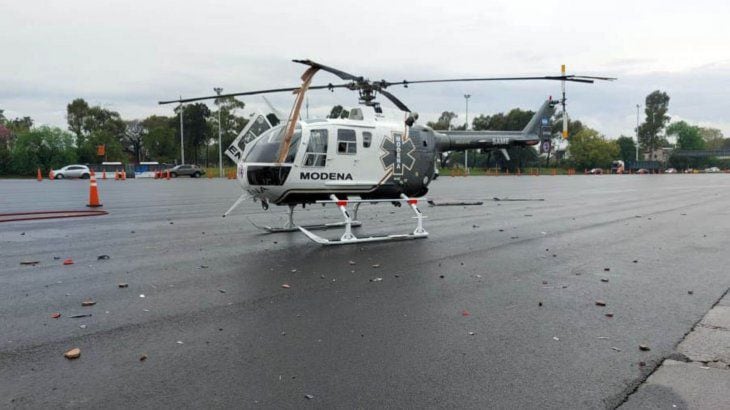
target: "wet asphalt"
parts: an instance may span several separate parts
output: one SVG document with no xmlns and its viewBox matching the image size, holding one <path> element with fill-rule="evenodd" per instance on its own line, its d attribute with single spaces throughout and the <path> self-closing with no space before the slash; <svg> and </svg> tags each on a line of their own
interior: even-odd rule
<svg viewBox="0 0 730 410">
<path fill-rule="evenodd" d="M 100 196 L 108 215 L 83 218 L 0 223 L 0 407 L 168 408 L 172 407 L 353 408 L 615 408 L 638 386 L 729 288 L 727 239 L 730 226 L 730 175 L 506 177 L 443 177 L 432 184 L 429 197 L 443 199 L 486 199 L 483 206 L 423 207 L 429 239 L 332 247 L 320 247 L 300 233 L 265 234 L 251 224 L 285 223 L 285 208 L 262 210 L 259 204 L 246 203 L 225 220 L 220 216 L 240 194 L 234 180 L 100 181 Z M 88 181 L 37 181 L 1 180 L 0 212 L 84 209 L 88 196 Z M 383 204 L 361 208 L 359 234 L 407 233 L 416 226 L 410 210 Z M 301 224 L 339 221 L 337 209 L 317 206 L 296 213 Z M 62 354 L 74 347 L 81 348 L 81 358 L 68 361 Z M 492 201 L 493 197 L 544 201 Z M 340 232 L 332 229 L 321 234 L 335 239 Z M 97 302 L 91 308 L 80 305 L 86 298 Z M 62 266 L 65 258 L 73 258 L 74 265 Z M 24 261 L 39 261 L 35 266 L 20 265 Z"/>
</svg>

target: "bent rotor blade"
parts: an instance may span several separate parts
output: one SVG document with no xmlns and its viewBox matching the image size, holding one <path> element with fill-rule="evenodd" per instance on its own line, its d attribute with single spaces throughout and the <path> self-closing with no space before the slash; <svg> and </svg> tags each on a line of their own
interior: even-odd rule
<svg viewBox="0 0 730 410">
<path fill-rule="evenodd" d="M 392 94 L 380 88 L 379 92 L 384 96 L 390 100 L 392 102 L 400 109 L 405 112 L 410 112 L 410 109 L 402 102 Z"/>
<path fill-rule="evenodd" d="M 363 77 L 359 76 L 356 76 L 346 72 L 327 66 L 317 63 L 308 59 L 306 60 L 295 60 L 297 59 L 291 61 L 320 69 L 331 73 L 336 75 L 344 80 L 349 80 L 358 82 L 363 80 Z"/>
<path fill-rule="evenodd" d="M 160 105 L 175 103 L 183 103 L 229 97 L 254 95 L 274 93 L 285 92 L 291 92 L 299 90 L 301 87 L 291 87 L 287 88 L 282 88 L 242 92 L 217 95 L 200 97 L 181 99 L 163 101 L 159 101 Z M 331 84 L 315 86 L 310 86 L 308 90 L 316 90 L 327 89 L 331 90 L 337 88 L 351 88 L 351 82 L 346 84 L 339 84 L 335 85 Z"/>
</svg>

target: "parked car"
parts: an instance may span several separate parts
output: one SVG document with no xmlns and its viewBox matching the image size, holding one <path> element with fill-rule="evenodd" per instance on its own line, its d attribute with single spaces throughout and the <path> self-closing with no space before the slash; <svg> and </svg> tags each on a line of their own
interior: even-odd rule
<svg viewBox="0 0 730 410">
<path fill-rule="evenodd" d="M 719 168 L 717 167 L 709 167 L 711 168 L 707 168 L 703 171 L 706 173 L 717 173 L 721 172 Z"/>
<path fill-rule="evenodd" d="M 603 170 L 600 168 L 594 168 L 589 171 L 588 170 L 588 174 L 595 175 L 601 175 L 603 174 Z"/>
<path fill-rule="evenodd" d="M 203 175 L 207 172 L 202 168 L 196 165 L 186 164 L 181 164 L 169 169 L 171 177 L 185 176 L 189 176 L 192 178 L 198 178 Z"/>
<path fill-rule="evenodd" d="M 669 168 L 665 170 L 665 173 L 669 174 L 673 174 L 677 173 L 677 170 L 674 168 Z"/>
<path fill-rule="evenodd" d="M 57 170 L 52 170 L 54 179 L 75 178 L 88 179 L 91 173 L 88 167 L 84 165 L 68 165 L 64 167 Z"/>
</svg>

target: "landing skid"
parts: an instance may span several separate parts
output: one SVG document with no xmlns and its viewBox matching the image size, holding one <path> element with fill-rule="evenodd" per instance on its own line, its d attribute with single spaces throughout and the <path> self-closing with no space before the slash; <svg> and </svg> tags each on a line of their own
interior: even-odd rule
<svg viewBox="0 0 730 410">
<path fill-rule="evenodd" d="M 320 224 L 304 225 L 296 225 L 293 218 L 294 206 L 289 206 L 288 220 L 286 225 L 279 227 L 274 227 L 266 225 L 258 225 L 249 219 L 249 222 L 256 228 L 272 233 L 277 233 L 296 232 L 303 228 L 306 230 L 327 230 L 325 229 L 344 227 L 347 222 L 336 222 Z M 357 221 L 357 214 L 359 209 L 360 203 L 356 203 L 353 214 L 353 220 L 350 224 L 351 227 L 359 227 L 362 225 L 360 221 Z"/>
<path fill-rule="evenodd" d="M 395 234 L 383 236 L 374 236 L 359 238 L 354 235 L 351 230 L 354 222 L 347 209 L 348 202 L 355 203 L 356 209 L 361 202 L 375 202 L 371 200 L 339 200 L 335 195 L 331 195 L 332 201 L 317 201 L 320 203 L 335 203 L 343 214 L 345 231 L 339 240 L 332 240 L 320 237 L 304 227 L 297 228 L 315 242 L 322 245 L 340 245 L 373 242 L 396 241 L 424 238 L 428 236 L 428 234 L 423 227 L 423 215 L 416 205 L 419 199 L 409 198 L 402 194 L 400 199 L 387 200 L 387 202 L 404 202 L 409 205 L 416 215 L 417 223 L 417 227 L 412 233 L 406 234 Z M 386 202 L 382 200 L 376 202 Z"/>
</svg>

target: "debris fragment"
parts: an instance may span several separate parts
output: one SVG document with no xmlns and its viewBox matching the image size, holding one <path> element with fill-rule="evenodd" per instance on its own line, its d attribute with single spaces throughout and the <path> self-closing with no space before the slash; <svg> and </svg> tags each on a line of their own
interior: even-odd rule
<svg viewBox="0 0 730 410">
<path fill-rule="evenodd" d="M 619 352 L 621 351 L 619 348 L 615 347 L 611 347 L 612 350 Z"/>
<path fill-rule="evenodd" d="M 604 268 L 605 273 L 606 272 L 610 271 L 610 268 Z"/>
<path fill-rule="evenodd" d="M 693 295 L 693 290 L 688 290 L 688 292 L 686 292 L 690 295 Z"/>
<path fill-rule="evenodd" d="M 383 280 L 383 278 L 381 277 L 377 277 L 369 280 L 371 281 L 369 282 L 378 282 Z"/>
<path fill-rule="evenodd" d="M 63 265 L 70 265 L 74 264 L 74 261 L 70 258 L 63 260 Z"/>
<path fill-rule="evenodd" d="M 79 326 L 81 329 L 86 329 L 87 325 L 83 324 Z"/>
<path fill-rule="evenodd" d="M 286 284 L 282 284 L 281 286 L 282 288 L 289 289 L 290 287 L 290 285 L 285 283 Z"/>
<path fill-rule="evenodd" d="M 226 292 L 226 290 L 222 289 L 218 289 L 219 292 L 223 294 L 227 293 Z"/>
<path fill-rule="evenodd" d="M 470 314 L 467 310 L 463 310 L 462 312 L 462 316 L 465 317 L 471 316 L 470 315 Z"/>
<path fill-rule="evenodd" d="M 139 297 L 141 298 L 145 298 L 145 295 L 144 294 L 140 294 Z"/>
<path fill-rule="evenodd" d="M 543 302 L 540 301 L 538 304 L 538 306 L 542 307 L 543 306 Z"/>
<path fill-rule="evenodd" d="M 20 265 L 29 266 L 34 266 L 40 263 L 40 261 L 22 261 L 21 260 Z"/>
<path fill-rule="evenodd" d="M 176 343 L 180 345 L 184 344 L 183 343 L 182 341 L 177 341 Z"/>
<path fill-rule="evenodd" d="M 444 278 L 444 275 L 442 275 L 438 276 L 442 279 Z"/>
<path fill-rule="evenodd" d="M 120 288 L 128 288 L 128 284 L 126 283 L 119 283 L 118 286 Z"/>
<path fill-rule="evenodd" d="M 467 333 L 471 336 L 477 335 L 476 334 L 476 333 L 472 331 L 471 331 Z"/>
<path fill-rule="evenodd" d="M 89 299 L 82 301 L 82 306 L 86 307 L 93 306 L 97 303 L 96 302 L 90 299 Z"/>
<path fill-rule="evenodd" d="M 561 340 L 557 337 L 553 337 L 553 340 L 557 341 Z"/>
<path fill-rule="evenodd" d="M 291 273 L 296 273 L 297 271 L 297 269 L 291 269 Z"/>
<path fill-rule="evenodd" d="M 644 361 L 641 361 L 637 364 L 641 367 L 647 366 L 646 365 L 646 363 Z"/>
<path fill-rule="evenodd" d="M 633 260 L 633 263 L 638 263 L 638 260 Z"/>
<path fill-rule="evenodd" d="M 57 312 L 56 312 L 52 314 L 51 313 L 51 318 L 57 319 L 61 317 L 61 314 Z"/>
<path fill-rule="evenodd" d="M 640 344 L 639 347 L 640 350 L 643 351 L 647 351 L 651 350 L 649 346 L 644 344 Z"/>
<path fill-rule="evenodd" d="M 313 399 L 314 397 L 314 396 L 310 394 L 306 394 L 304 397 L 309 400 Z"/>
<path fill-rule="evenodd" d="M 206 265 L 201 265 L 200 264 L 199 269 L 206 269 L 210 266 Z"/>
<path fill-rule="evenodd" d="M 602 300 L 596 300 L 595 303 L 598 306 L 606 306 L 606 302 Z"/>
<path fill-rule="evenodd" d="M 101 255 L 97 257 L 97 260 L 109 260 L 110 258 L 110 256 L 105 254 L 103 255 Z"/>
<path fill-rule="evenodd" d="M 148 358 L 147 354 L 142 354 L 139 359 L 139 361 L 144 361 Z"/>
<path fill-rule="evenodd" d="M 601 280 L 600 278 L 601 282 L 608 283 L 609 281 L 609 279 L 607 278 L 601 278 Z"/>
<path fill-rule="evenodd" d="M 355 265 L 357 263 L 354 261 L 350 260 L 348 263 L 351 265 Z"/>
<path fill-rule="evenodd" d="M 544 280 L 542 282 L 543 285 L 547 285 L 548 283 L 548 281 Z"/>
<path fill-rule="evenodd" d="M 81 318 L 90 317 L 93 315 L 91 314 L 78 314 L 76 315 L 72 315 L 68 317 L 70 318 Z"/>
<path fill-rule="evenodd" d="M 380 264 L 374 264 L 373 263 L 372 268 L 379 268 L 380 266 Z"/>
<path fill-rule="evenodd" d="M 81 353 L 80 349 L 78 348 L 74 348 L 64 353 L 64 357 L 65 357 L 70 360 L 76 359 L 80 357 Z"/>
<path fill-rule="evenodd" d="M 615 315 L 611 312 L 607 313 L 604 315 L 609 318 L 613 318 L 614 316 Z"/>
</svg>

